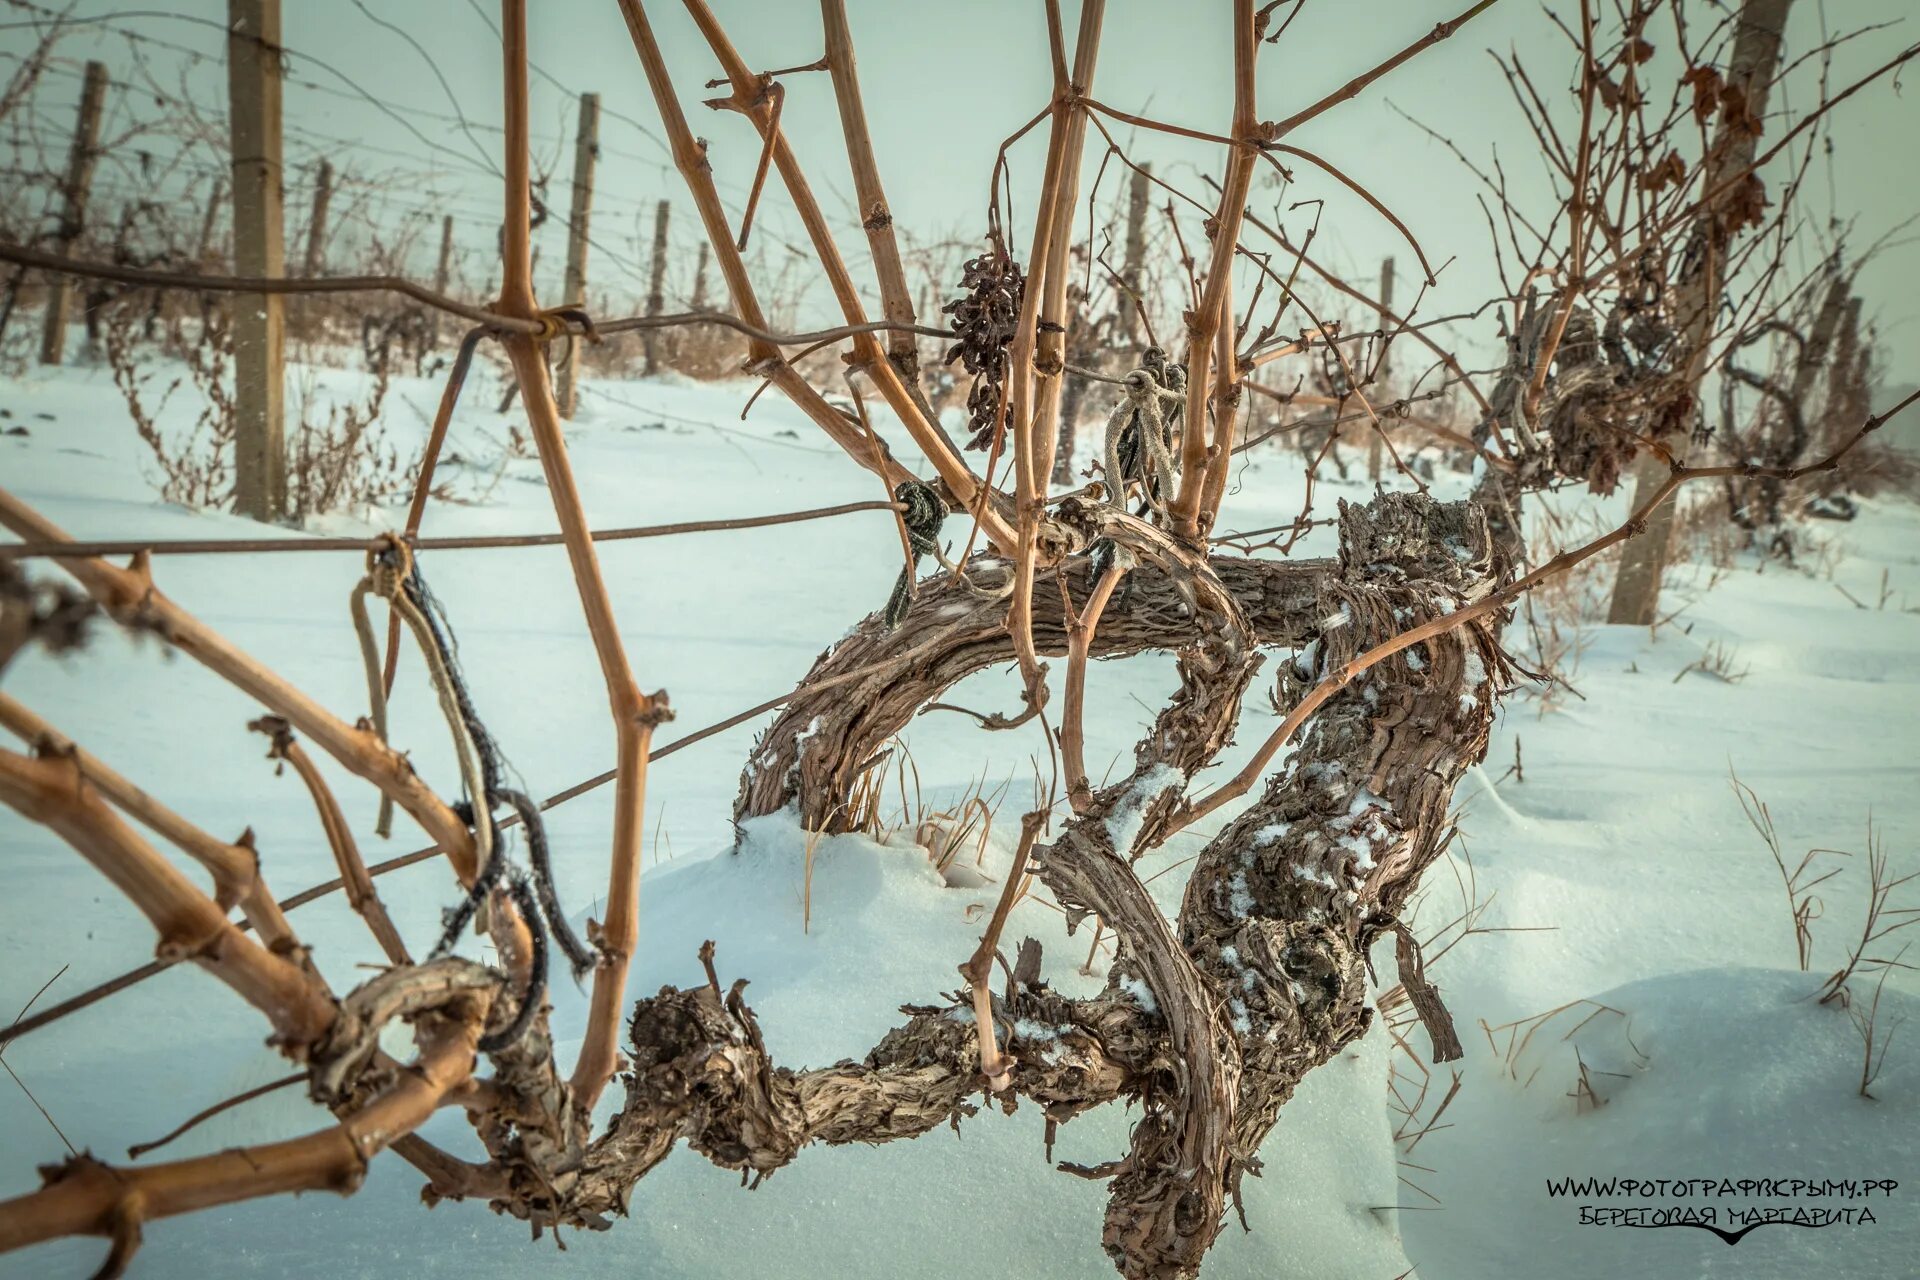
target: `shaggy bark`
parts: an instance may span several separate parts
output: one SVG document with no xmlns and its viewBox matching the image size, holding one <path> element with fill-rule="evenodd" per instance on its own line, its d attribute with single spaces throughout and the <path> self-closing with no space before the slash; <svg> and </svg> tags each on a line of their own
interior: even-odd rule
<svg viewBox="0 0 1920 1280">
<path fill-rule="evenodd" d="M 1508 669 L 1497 641 L 1498 616 L 1479 620 L 1385 660 L 1333 699 L 1310 721 L 1295 754 L 1254 805 L 1212 839 L 1196 861 L 1180 915 L 1180 943 L 1225 999 L 1241 1062 L 1241 1086 L 1231 1140 L 1241 1159 L 1231 1177 L 1259 1169 L 1258 1149 L 1299 1081 L 1368 1028 L 1366 955 L 1374 939 L 1391 928 L 1423 872 L 1438 858 L 1448 839 L 1450 798 L 1466 769 L 1481 758 Z M 1483 597 L 1498 585 L 1496 547 L 1480 508 L 1471 504 L 1438 505 L 1412 495 L 1386 495 L 1366 509 L 1343 505 L 1341 571 L 1324 589 L 1323 609 L 1334 620 L 1288 676 L 1311 682 L 1384 639 Z"/>
<path fill-rule="evenodd" d="M 1110 1187 L 1102 1245 L 1125 1275 L 1168 1276 L 1196 1266 L 1219 1229 L 1235 1156 L 1230 1136 L 1240 1083 L 1240 1064 L 1219 998 L 1221 990 L 1201 973 L 1132 867 L 1132 859 L 1159 842 L 1162 825 L 1180 803 L 1189 780 L 1231 742 L 1244 693 L 1261 660 L 1248 617 L 1208 564 L 1153 528 L 1102 505 L 1062 509 L 1063 518 L 1104 515 L 1106 534 L 1133 554 L 1138 564 L 1172 572 L 1185 588 L 1196 638 L 1178 654 L 1179 689 L 1138 744 L 1131 776 L 1097 793 L 1051 845 L 1035 851 L 1032 866 L 1073 923 L 1091 911 L 1115 935 L 1116 959 L 1109 972 L 1107 994 L 1136 993 L 1143 1016 L 1159 1026 L 1166 1046 L 1142 1084 L 1143 1113 Z"/>
<path fill-rule="evenodd" d="M 1122 1096 L 1142 1104 L 1128 1154 L 1096 1173 L 1113 1177 L 1103 1243 L 1125 1276 L 1192 1276 L 1223 1225 L 1226 1203 L 1298 1081 L 1369 1027 L 1365 955 L 1445 846 L 1452 790 L 1482 753 L 1506 669 L 1489 617 L 1394 656 L 1334 697 L 1309 724 L 1295 754 L 1254 805 L 1201 851 L 1176 927 L 1157 909 L 1126 857 L 1181 805 L 1186 779 L 1226 744 L 1257 660 L 1254 626 L 1220 578 L 1157 531 L 1105 508 L 1068 502 L 1061 516 L 1191 585 L 1191 643 L 1181 649 L 1182 688 L 1139 745 L 1130 778 L 1101 792 L 1032 863 L 1073 919 L 1097 910 L 1119 944 L 1105 990 L 1089 1000 L 1063 999 L 1041 980 L 1037 945 L 1024 946 L 994 1016 L 1012 1065 L 1003 1107 L 1027 1097 L 1057 1121 Z M 895 1029 L 862 1061 L 799 1073 L 775 1066 L 737 983 L 723 995 L 718 981 L 638 1002 L 628 1027 L 632 1061 L 623 1108 L 579 1162 L 495 1205 L 537 1222 L 599 1227 L 628 1208 L 631 1186 L 682 1140 L 716 1164 L 765 1177 L 809 1145 L 906 1139 L 971 1113 L 982 1084 L 974 1019 L 962 992 Z M 1482 597 L 1496 585 L 1494 545 L 1478 507 L 1389 494 L 1362 508 L 1342 505 L 1339 565 L 1320 574 L 1310 643 L 1282 684 L 1315 680 L 1381 639 Z"/>
<path fill-rule="evenodd" d="M 877 611 L 821 656 L 779 717 L 758 739 L 742 777 L 735 822 L 797 806 L 806 829 L 844 831 L 846 804 L 856 782 L 887 741 L 946 690 L 971 674 L 1016 660 L 1006 623 L 1007 593 L 1014 579 L 1011 561 L 984 554 L 968 562 L 966 583 L 948 572 L 922 581 L 910 612 L 898 630 L 889 631 Z M 1334 563 L 1329 560 L 1281 562 L 1222 556 L 1209 561 L 1211 570 L 1245 616 L 1257 645 L 1293 647 L 1307 635 L 1319 585 Z M 1198 622 L 1180 588 L 1181 578 L 1147 561 L 1133 572 L 1105 613 L 1094 636 L 1093 657 L 1120 657 L 1151 650 L 1175 650 L 1194 641 Z M 1037 650 L 1048 657 L 1066 653 L 1067 631 L 1057 579 L 1063 577 L 1075 600 L 1085 601 L 1092 586 L 1086 554 L 1077 554 L 1036 576 L 1032 630 Z M 865 673 L 844 683 L 826 683 L 854 671 Z"/>
</svg>

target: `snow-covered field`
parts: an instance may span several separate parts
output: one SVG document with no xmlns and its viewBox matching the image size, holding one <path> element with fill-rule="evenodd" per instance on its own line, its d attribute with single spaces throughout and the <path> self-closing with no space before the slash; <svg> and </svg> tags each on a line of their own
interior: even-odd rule
<svg viewBox="0 0 1920 1280">
<path fill-rule="evenodd" d="M 1250 1233 L 1224 1233 L 1208 1275 L 1371 1280 L 1554 1276 L 1912 1277 L 1920 1269 L 1920 1043 L 1899 1029 L 1868 1101 L 1858 1095 L 1862 1046 L 1845 1012 L 1810 999 L 1859 933 L 1869 817 L 1897 875 L 1920 866 L 1919 691 L 1920 510 L 1878 500 L 1854 523 L 1817 530 L 1836 544 L 1826 572 L 1676 567 L 1659 632 L 1592 625 L 1570 697 L 1510 700 L 1485 766 L 1469 777 L 1458 861 L 1433 872 L 1418 924 L 1429 934 L 1460 913 L 1469 860 L 1481 927 L 1433 968 L 1467 1046 L 1458 1096 L 1411 1150 L 1395 1142 L 1387 1075 L 1411 1069 L 1379 1030 L 1310 1078 L 1286 1110 L 1246 1200 Z M 1100 1277 L 1112 1273 L 1098 1246 L 1103 1187 L 1051 1169 L 1031 1107 L 883 1149 L 813 1149 L 756 1191 L 684 1152 L 637 1187 L 631 1220 L 558 1249 L 474 1205 L 418 1206 L 418 1174 L 388 1156 L 357 1196 L 267 1200 L 149 1226 L 136 1276 L 890 1276 L 931 1272 Z M 745 976 L 775 1055 L 793 1066 L 861 1055 L 910 1002 L 952 989 L 995 888 L 947 888 L 907 839 L 830 838 L 815 849 L 810 928 L 802 930 L 802 835 L 778 817 L 754 825 L 735 859 L 729 811 L 753 723 L 663 759 L 650 776 L 641 944 L 629 995 L 698 979 L 697 945 L 713 937 L 723 977 Z M 900 555 L 888 517 L 870 512 L 829 521 L 603 546 L 615 606 L 642 686 L 669 690 L 678 718 L 663 741 L 786 691 L 824 647 L 886 598 Z M 255 831 L 269 881 L 282 896 L 335 874 L 310 802 L 244 726 L 260 710 L 193 663 L 105 629 L 81 656 L 19 660 L 6 691 L 212 832 Z M 599 526 L 761 513 L 883 496 L 795 412 L 769 395 L 739 422 L 748 386 L 659 381 L 594 387 L 569 435 L 588 510 Z M 6 1048 L 5 1060 L 74 1146 L 114 1159 L 212 1103 L 284 1073 L 255 1016 L 204 975 L 176 970 Z M 479 710 L 532 794 L 552 793 L 612 763 L 603 689 L 562 551 L 539 549 L 431 553 L 422 566 L 452 619 Z M 257 525 L 158 504 L 123 405 L 103 369 L 85 367 L 0 382 L 0 483 L 80 537 L 257 537 Z M 363 676 L 346 606 L 359 556 L 163 557 L 156 576 L 172 597 L 344 716 L 364 710 Z M 70 848 L 10 812 L 0 813 L 0 1009 L 64 998 L 151 957 L 151 930 Z M 1578 1206 L 1672 1205 L 1672 1195 L 1550 1197 L 1549 1178 L 1893 1178 L 1904 1185 L 1869 1201 L 1797 1200 L 1873 1211 L 1872 1224 L 1761 1227 L 1732 1247 L 1704 1230 L 1581 1226 Z M 503 456 L 508 428 L 490 377 L 476 376 L 450 443 L 484 501 L 431 509 L 426 533 L 546 532 L 554 521 L 536 462 Z M 935 713 L 907 735 L 928 808 L 1011 780 L 986 871 L 1003 866 L 1040 742 Z M 1824 884 L 1810 973 L 1798 973 L 1786 891 L 1727 783 L 1732 769 L 1768 803 L 1790 862 L 1813 845 L 1854 852 Z M 1172 683 L 1170 658 L 1097 665 L 1089 679 L 1089 764 L 1124 755 Z M 561 893 L 576 917 L 597 913 L 611 798 L 602 790 L 550 815 Z M 64 1141 L 12 1080 L 0 1081 L 0 1197 L 29 1191 Z M 295 1135 L 325 1120 L 290 1089 L 220 1116 L 155 1159 Z M 1301 505 L 1299 462 L 1291 451 L 1265 454 L 1242 470 L 1224 525 L 1251 529 L 1289 521 Z M 392 734 L 443 792 L 455 790 L 449 753 L 420 666 L 403 659 Z M 338 989 L 376 952 L 338 896 L 292 917 Z M 409 939 L 430 938 L 453 894 L 443 864 L 425 863 L 382 881 L 384 901 Z M 1088 935 L 1066 938 L 1058 913 L 1028 901 L 1008 928 L 1046 943 L 1050 980 L 1080 990 Z M 1109 1107 L 1063 1127 L 1056 1158 L 1091 1163 L 1121 1152 L 1129 1117 Z M 104 1246 L 72 1241 L 0 1258 L 0 1277 L 81 1277 Z M 416 831 L 379 841 L 370 794 L 324 764 L 372 861 L 419 845 Z M 1142 864 L 1170 909 L 1208 822 Z M 438 386 L 401 379 L 387 409 L 399 440 L 420 438 Z M 1017 686 L 1004 671 L 970 681 L 953 701 L 1009 709 Z M 1880 1004 L 1881 1034 L 1918 1010 L 1910 975 L 1896 974 Z M 554 1022 L 564 1055 L 580 1033 L 586 1000 L 561 982 Z M 1739 683 L 1682 672 L 1712 645 L 1734 654 Z M 1264 733 L 1272 713 L 1256 690 L 1233 767 Z M 320 526 L 355 534 L 399 524 L 391 509 Z M 1316 515 L 1363 491 L 1323 476 Z M 460 1121 L 443 1115 L 426 1135 L 466 1150 Z M 1561 506 L 1617 515 L 1618 504 L 1566 497 Z M 1429 1116 L 1451 1082 L 1441 1067 L 1424 1106 Z M 1322 529 L 1298 553 L 1331 550 Z"/>
</svg>

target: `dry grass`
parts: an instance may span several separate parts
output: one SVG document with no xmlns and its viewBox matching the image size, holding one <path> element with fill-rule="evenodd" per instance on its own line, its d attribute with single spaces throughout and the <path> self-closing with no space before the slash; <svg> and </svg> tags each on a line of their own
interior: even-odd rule
<svg viewBox="0 0 1920 1280">
<path fill-rule="evenodd" d="M 1630 1078 L 1623 1073 L 1599 1071 L 1589 1068 L 1576 1045 L 1574 1049 L 1577 1067 L 1577 1076 L 1574 1084 L 1567 1095 L 1575 1101 L 1576 1114 L 1599 1109 L 1607 1104 L 1608 1099 L 1599 1092 L 1595 1083 L 1595 1075 L 1623 1079 Z"/>
<path fill-rule="evenodd" d="M 1810 965 L 1812 938 L 1811 924 L 1824 913 L 1824 901 L 1812 893 L 1815 888 L 1839 873 L 1840 868 L 1836 867 L 1813 874 L 1817 870 L 1816 859 L 1822 856 L 1851 856 L 1842 851 L 1819 848 L 1809 849 L 1790 871 L 1786 863 L 1777 831 L 1768 807 L 1755 792 L 1730 772 L 1730 784 L 1748 820 L 1765 843 L 1778 869 L 1787 893 L 1794 926 L 1798 966 L 1803 973 Z"/>
<path fill-rule="evenodd" d="M 1836 581 L 1833 582 L 1834 588 L 1858 609 L 1865 611 L 1884 612 L 1893 599 L 1893 592 L 1890 581 L 1890 571 L 1883 567 L 1874 604 L 1870 605 L 1854 595 Z M 1902 612 L 1920 612 L 1920 609 L 1910 605 L 1907 598 L 1903 593 L 1899 607 Z"/>
<path fill-rule="evenodd" d="M 812 891 L 812 879 L 818 845 L 825 830 L 813 830 L 805 833 L 802 903 L 803 933 L 810 932 L 810 926 Z"/>
<path fill-rule="evenodd" d="M 1521 1078 L 1523 1062 L 1538 1035 L 1548 1026 L 1583 1010 L 1587 1011 L 1559 1036 L 1560 1042 L 1570 1042 L 1575 1035 L 1602 1017 L 1615 1017 L 1621 1020 L 1625 1041 L 1635 1056 L 1645 1062 L 1648 1058 L 1633 1042 L 1630 1032 L 1630 1017 L 1625 1011 L 1588 999 L 1578 999 L 1534 1015 L 1491 1027 L 1483 1019 L 1479 1023 L 1493 1052 L 1501 1058 L 1503 1072 L 1526 1088 L 1530 1086 L 1544 1067 L 1536 1065 Z M 1571 1094 L 1581 1106 L 1603 1105 L 1604 1100 L 1591 1090 L 1591 1074 L 1575 1046 L 1578 1076 Z M 1589 1096 L 1583 1102 L 1579 1097 L 1584 1089 Z"/>
<path fill-rule="evenodd" d="M 1884 1027 L 1880 1022 L 1881 998 L 1887 979 L 1895 969 L 1914 969 L 1903 959 L 1911 944 L 1885 955 L 1884 945 L 1893 934 L 1920 922 L 1920 906 L 1898 905 L 1895 894 L 1920 879 L 1920 871 L 1897 876 L 1891 871 L 1882 832 L 1869 817 L 1866 838 L 1869 890 L 1861 931 L 1841 967 L 1822 984 L 1819 997 L 1821 1004 L 1838 1003 L 1845 1011 L 1862 1044 L 1863 1055 L 1858 1094 L 1875 1101 L 1870 1089 L 1882 1070 L 1894 1035 L 1904 1018 Z M 1751 788 L 1732 775 L 1731 784 L 1747 818 L 1769 850 L 1786 889 L 1794 925 L 1798 966 L 1803 973 L 1810 967 L 1812 940 L 1811 922 L 1822 917 L 1825 903 L 1812 890 L 1840 873 L 1841 867 L 1819 870 L 1819 857 L 1852 857 L 1847 850 L 1812 848 L 1789 870 L 1769 809 Z M 1856 997 L 1853 982 L 1872 978 L 1871 994 L 1863 1000 Z"/>
<path fill-rule="evenodd" d="M 1750 673 L 1751 668 L 1737 665 L 1737 647 L 1730 646 L 1719 639 L 1709 641 L 1701 656 L 1678 672 L 1671 683 L 1677 684 L 1689 674 L 1697 672 L 1728 684 L 1738 683 Z"/>
<path fill-rule="evenodd" d="M 1440 1200 L 1412 1175 L 1435 1173 L 1433 1168 L 1412 1162 L 1411 1153 L 1428 1134 L 1453 1126 L 1443 1119 L 1462 1087 L 1463 1075 L 1451 1069 L 1444 1090 L 1435 1095 L 1439 1079 L 1415 1041 L 1414 1032 L 1422 1024 L 1403 983 L 1396 983 L 1382 991 L 1375 1004 L 1392 1045 L 1388 1059 L 1388 1108 L 1395 1117 L 1393 1139 L 1398 1149 L 1399 1181 L 1432 1204 L 1412 1207 L 1439 1208 Z M 1460 898 L 1460 910 L 1419 943 L 1427 976 L 1458 944 L 1469 938 L 1503 932 L 1535 931 L 1527 928 L 1493 926 L 1483 923 L 1495 895 L 1480 893 L 1472 858 L 1456 827 L 1444 854 Z M 1423 892 L 1406 914 L 1412 919 L 1428 899 Z"/>
<path fill-rule="evenodd" d="M 964 855 L 971 849 L 974 868 L 983 865 L 996 811 L 982 795 L 972 794 L 967 797 L 956 810 L 937 810 L 924 816 L 914 827 L 914 840 L 927 850 L 930 861 L 943 878 L 952 879 L 952 870 Z"/>
<path fill-rule="evenodd" d="M 925 849 L 930 863 L 945 879 L 969 852 L 974 868 L 982 865 L 997 815 L 1010 787 L 1011 777 L 990 788 L 984 770 L 958 797 L 943 805 L 932 802 L 925 792 L 918 766 L 906 741 L 895 737 L 873 759 L 855 782 L 845 810 L 849 829 L 886 844 L 901 832 L 910 833 L 913 841 Z M 887 804 L 888 780 L 893 781 L 894 804 Z"/>
<path fill-rule="evenodd" d="M 1895 1033 L 1905 1020 L 1901 1018 L 1882 1029 L 1879 1018 L 1881 998 L 1888 975 L 1899 962 L 1907 948 L 1903 947 L 1892 960 L 1880 968 L 1870 999 L 1864 1003 L 1852 1002 L 1847 1005 L 1847 1013 L 1863 1045 L 1862 1071 L 1858 1087 L 1858 1095 L 1873 1102 L 1879 1100 L 1869 1091 L 1882 1070 Z"/>
<path fill-rule="evenodd" d="M 1854 1001 L 1849 984 L 1856 978 L 1879 973 L 1883 983 L 1886 970 L 1915 968 L 1903 962 L 1904 948 L 1890 956 L 1876 953 L 1890 936 L 1920 922 L 1920 905 L 1896 905 L 1895 895 L 1920 878 L 1920 870 L 1896 876 L 1891 871 L 1883 834 L 1869 817 L 1866 838 L 1869 891 L 1861 932 L 1841 968 L 1826 981 L 1820 999 L 1822 1004 L 1836 1001 L 1849 1009 Z"/>
</svg>

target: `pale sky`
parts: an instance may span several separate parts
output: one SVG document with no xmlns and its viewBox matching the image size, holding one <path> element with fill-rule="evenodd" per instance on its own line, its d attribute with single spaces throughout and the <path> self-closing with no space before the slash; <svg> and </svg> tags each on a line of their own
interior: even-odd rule
<svg viewBox="0 0 1920 1280">
<path fill-rule="evenodd" d="M 293 57 L 286 94 L 290 203 L 319 153 L 343 168 L 432 171 L 391 193 L 403 205 L 417 185 L 423 213 L 454 212 L 475 262 L 491 249 L 499 191 L 486 169 L 497 164 L 500 64 L 491 0 L 285 0 L 285 44 L 330 65 L 371 95 L 421 111 L 410 131 L 316 62 Z M 1450 258 L 1421 315 L 1469 309 L 1495 292 L 1489 236 L 1471 174 L 1394 110 L 1414 115 L 1485 164 L 1496 146 L 1521 203 L 1543 200 L 1540 162 L 1488 49 L 1520 51 L 1544 92 L 1569 105 L 1573 58 L 1538 3 L 1503 0 L 1455 35 L 1288 139 L 1336 162 L 1406 220 L 1436 266 Z M 1000 141 L 1044 105 L 1050 89 L 1043 10 L 1038 0 L 847 0 L 874 140 L 897 224 L 911 240 L 974 239 L 983 231 L 989 168 Z M 554 164 L 554 202 L 564 211 L 576 91 L 599 91 L 605 108 L 591 278 L 624 302 L 640 294 L 654 200 L 676 199 L 676 245 L 689 246 L 697 228 L 657 139 L 658 117 L 613 0 L 533 0 L 531 43 L 536 72 L 532 100 L 541 161 Z M 1093 95 L 1111 105 L 1216 133 L 1228 128 L 1231 98 L 1227 1 L 1111 0 Z M 1465 7 L 1460 0 L 1310 0 L 1280 43 L 1261 49 L 1258 107 L 1266 120 L 1289 115 Z M 1920 105 L 1888 77 L 1843 106 L 1833 131 L 1832 208 L 1857 223 L 1848 244 L 1860 249 L 1920 210 L 1920 182 L 1913 169 Z M 217 106 L 224 92 L 220 2 L 150 0 L 135 10 L 107 0 L 81 0 L 76 12 L 204 52 L 202 59 L 141 45 L 156 79 Z M 695 130 L 711 140 L 715 171 L 737 211 L 759 153 L 750 125 L 699 105 L 717 65 L 679 4 L 649 4 Z M 1384 220 L 1334 183 L 1302 165 L 1285 201 L 1327 199 L 1315 256 L 1371 289 L 1383 254 L 1398 254 L 1402 304 L 1417 277 L 1411 254 Z M 1835 51 L 1832 81 L 1841 86 L 1920 39 L 1915 0 L 1795 0 L 1787 57 L 1816 46 L 1821 32 L 1892 23 Z M 1896 380 L 1920 380 L 1920 241 L 1887 249 L 1860 282 Z M 819 10 L 810 0 L 714 0 L 714 7 L 751 66 L 774 69 L 809 62 L 821 53 Z M 851 190 L 830 83 L 823 74 L 788 76 L 785 125 L 831 213 L 847 215 Z M 1196 196 L 1222 156 L 1201 143 L 1115 132 L 1134 154 Z M 1030 211 L 1045 143 L 1043 126 L 1013 154 L 1017 209 Z M 69 39 L 65 57 L 103 56 L 116 75 L 129 68 L 128 41 L 105 31 Z M 770 272 L 784 257 L 778 239 L 800 239 L 774 180 L 763 219 Z M 49 129 L 70 116 L 75 81 L 50 81 L 40 104 Z M 557 227 L 543 235 L 542 291 L 557 298 L 562 248 Z M 1773 104 L 1802 107 L 1816 95 L 1818 67 L 1809 63 Z M 1807 212 L 1826 218 L 1829 186 L 1826 161 L 1816 159 Z M 864 276 L 864 244 L 846 216 L 848 253 Z M 430 49 L 446 88 L 419 53 L 372 14 Z M 1263 178 L 1252 205 L 1268 215 L 1280 193 Z M 1489 319 L 1461 336 L 1487 351 L 1495 332 Z M 1690 6 L 1700 27 L 1716 21 L 1723 7 L 1700 0 Z M 0 29 L 0 47 L 20 52 L 28 33 Z M 1091 182 L 1104 143 L 1091 138 L 1084 178 Z M 476 128 L 470 137 L 452 120 L 450 96 Z M 1118 192 L 1124 177 L 1112 165 L 1102 195 Z M 1289 230 L 1305 230 L 1305 211 L 1288 215 Z M 1064 0 L 1070 34 L 1078 5 Z M 802 320 L 834 318 L 820 305 Z"/>
</svg>

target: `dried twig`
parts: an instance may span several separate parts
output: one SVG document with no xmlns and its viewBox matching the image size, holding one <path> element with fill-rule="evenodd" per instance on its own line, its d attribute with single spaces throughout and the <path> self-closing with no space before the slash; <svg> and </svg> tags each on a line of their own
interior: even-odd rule
<svg viewBox="0 0 1920 1280">
<path fill-rule="evenodd" d="M 405 945 L 374 888 L 347 821 L 337 801 L 311 757 L 299 745 L 290 726 L 283 718 L 270 716 L 251 721 L 249 727 L 270 737 L 269 757 L 291 764 L 311 795 L 347 892 L 350 907 L 361 916 L 392 965 L 408 965 L 413 962 Z"/>
<path fill-rule="evenodd" d="M 576 1106 L 588 1113 L 617 1066 L 616 1044 L 628 965 L 636 943 L 645 778 L 652 734 L 671 714 L 664 691 L 643 696 L 634 680 L 617 627 L 573 472 L 543 353 L 535 340 L 519 334 L 503 339 L 517 377 L 607 689 L 617 746 L 616 787 L 605 920 L 597 933 L 601 959 L 595 972 L 586 1034 L 571 1080 Z M 504 0 L 502 18 L 506 88 L 506 198 L 501 312 L 530 318 L 538 315 L 531 276 L 525 0 Z"/>
</svg>

